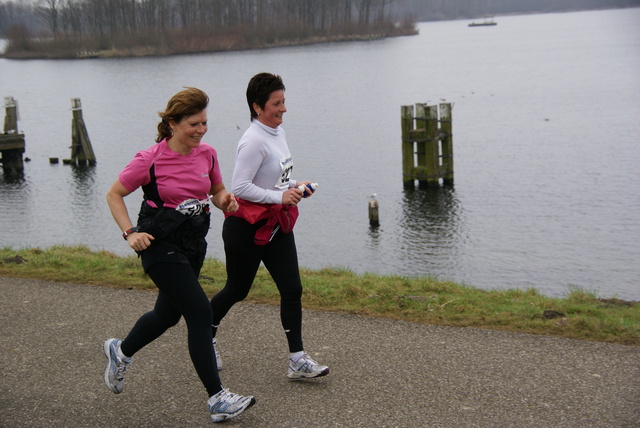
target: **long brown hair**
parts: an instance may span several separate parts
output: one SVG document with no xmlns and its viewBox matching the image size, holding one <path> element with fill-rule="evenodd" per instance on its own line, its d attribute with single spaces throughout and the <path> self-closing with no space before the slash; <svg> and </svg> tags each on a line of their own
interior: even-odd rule
<svg viewBox="0 0 640 428">
<path fill-rule="evenodd" d="M 158 134 L 155 141 L 157 143 L 172 136 L 172 131 L 169 123 L 172 119 L 176 123 L 187 117 L 197 114 L 206 109 L 208 105 L 209 99 L 206 93 L 199 89 L 191 87 L 185 87 L 185 89 L 175 94 L 169 101 L 164 112 L 158 112 L 161 119 L 157 126 Z"/>
</svg>

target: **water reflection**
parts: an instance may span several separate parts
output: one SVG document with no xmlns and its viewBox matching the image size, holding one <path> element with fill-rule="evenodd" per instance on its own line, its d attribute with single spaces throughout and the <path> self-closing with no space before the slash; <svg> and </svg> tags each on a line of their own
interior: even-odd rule
<svg viewBox="0 0 640 428">
<path fill-rule="evenodd" d="M 402 214 L 399 220 L 399 231 L 400 241 L 398 247 L 402 253 L 401 258 L 411 264 L 414 271 L 418 263 L 418 270 L 424 274 L 440 276 L 446 276 L 454 270 L 459 260 L 458 254 L 461 244 L 462 227 L 461 216 L 461 206 L 453 187 L 405 189 L 402 200 Z"/>
<path fill-rule="evenodd" d="M 444 186 L 436 188 L 419 188 L 415 189 L 409 188 L 404 189 L 403 200 L 403 226 L 415 231 L 421 231 L 430 235 L 436 238 L 444 238 L 449 239 L 456 234 L 456 226 L 458 222 L 460 206 L 453 187 Z"/>
<path fill-rule="evenodd" d="M 7 168 L 3 168 L 3 178 L 5 183 L 18 183 L 24 180 L 24 170 L 22 169 Z"/>
<path fill-rule="evenodd" d="M 4 177 L 0 179 L 0 198 L 3 206 L 0 224 L 0 246 L 11 246 L 10 238 L 14 236 L 20 236 L 24 237 L 28 232 L 28 220 L 33 214 L 33 202 L 30 197 L 30 184 L 25 178 L 15 179 L 8 179 Z"/>
<path fill-rule="evenodd" d="M 76 225 L 77 224 L 81 231 L 89 234 L 92 230 L 93 222 L 86 220 L 96 216 L 96 212 L 99 208 L 103 199 L 96 188 L 96 167 L 84 164 L 70 166 L 72 172 L 69 178 L 69 192 L 70 202 L 69 206 L 72 207 L 70 215 Z"/>
<path fill-rule="evenodd" d="M 15 171 L 17 170 L 5 169 L 3 167 L 3 173 L 0 179 L 0 185 L 19 185 L 25 182 L 24 172 L 23 170 Z"/>
<path fill-rule="evenodd" d="M 373 248 L 377 248 L 381 245 L 382 231 L 380 227 L 380 225 L 373 225 L 369 225 L 368 235 L 370 239 L 369 240 L 369 247 Z"/>
<path fill-rule="evenodd" d="M 77 165 L 71 165 L 73 183 L 72 181 L 73 190 L 81 194 L 88 191 L 92 190 L 95 183 L 95 177 L 96 167 L 91 165 L 83 164 Z"/>
</svg>

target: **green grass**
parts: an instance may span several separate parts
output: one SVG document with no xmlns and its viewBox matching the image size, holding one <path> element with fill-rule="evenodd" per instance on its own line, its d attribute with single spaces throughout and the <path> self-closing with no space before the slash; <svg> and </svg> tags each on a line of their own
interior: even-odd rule
<svg viewBox="0 0 640 428">
<path fill-rule="evenodd" d="M 618 299 L 602 299 L 593 293 L 574 287 L 565 298 L 553 298 L 540 295 L 535 289 L 519 290 L 514 289 L 488 291 L 427 277 L 416 278 L 367 274 L 359 275 L 346 269 L 327 268 L 319 270 L 300 269 L 304 288 L 303 308 L 450 326 L 483 328 L 637 346 L 640 346 L 640 303 L 623 301 Z M 143 290 L 155 290 L 155 286 L 144 273 L 136 256 L 120 257 L 105 251 L 92 251 L 85 247 L 56 246 L 46 249 L 32 249 L 16 250 L 9 248 L 0 249 L 0 275 L 5 276 Z M 261 267 L 247 301 L 277 306 L 279 302 L 278 292 L 267 271 Z M 225 265 L 218 260 L 207 259 L 201 272 L 201 283 L 207 294 L 213 295 L 224 285 L 226 278 Z M 16 264 L 14 256 L 20 256 L 25 262 Z"/>
</svg>

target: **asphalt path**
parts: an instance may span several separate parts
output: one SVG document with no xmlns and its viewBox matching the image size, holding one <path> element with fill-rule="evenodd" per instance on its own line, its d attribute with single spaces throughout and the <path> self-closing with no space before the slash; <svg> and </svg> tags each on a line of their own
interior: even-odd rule
<svg viewBox="0 0 640 428">
<path fill-rule="evenodd" d="M 217 333 L 224 365 L 221 375 L 224 386 L 237 393 L 256 396 L 257 404 L 238 417 L 220 425 L 232 427 L 640 427 L 640 348 L 635 347 L 469 328 L 451 328 L 334 313 L 304 310 L 303 327 L 306 350 L 320 362 L 332 368 L 327 377 L 293 382 L 286 378 L 287 350 L 277 307 L 244 303 L 234 306 Z M 0 385 L 0 427 L 184 427 L 211 426 L 206 407 L 207 394 L 199 381 L 188 356 L 184 320 L 137 354 L 127 374 L 125 390 L 119 396 L 109 391 L 102 380 L 106 361 L 101 348 L 105 338 L 125 336 L 137 318 L 153 306 L 156 293 L 150 292 L 0 277 L 0 352 L 3 367 Z"/>
</svg>

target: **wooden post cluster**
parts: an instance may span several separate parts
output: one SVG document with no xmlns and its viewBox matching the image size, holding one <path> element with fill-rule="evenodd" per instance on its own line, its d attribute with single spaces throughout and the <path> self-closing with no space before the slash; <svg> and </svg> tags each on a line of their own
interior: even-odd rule
<svg viewBox="0 0 640 428">
<path fill-rule="evenodd" d="M 24 171 L 24 167 L 22 155 L 25 151 L 25 135 L 18 132 L 18 115 L 17 104 L 13 97 L 5 97 L 5 112 L 4 131 L 0 138 L 0 152 L 2 155 L 1 161 L 3 168 L 3 174 L 6 179 L 11 179 L 22 178 Z"/>
<path fill-rule="evenodd" d="M 22 155 L 25 151 L 25 135 L 18 132 L 18 115 L 17 104 L 13 97 L 5 97 L 5 111 L 4 132 L 0 136 L 0 164 L 2 164 L 4 177 L 9 179 L 22 178 L 24 173 L 24 167 Z M 84 164 L 95 165 L 96 161 L 83 118 L 80 98 L 73 98 L 72 103 L 72 136 L 71 159 L 63 159 L 63 164 Z M 53 157 L 48 159 L 51 164 L 58 164 L 58 158 Z"/>
<path fill-rule="evenodd" d="M 90 140 L 85 125 L 82 114 L 81 100 L 78 98 L 74 98 L 71 100 L 72 106 L 72 135 L 71 158 L 71 163 L 95 165 L 96 161 Z"/>
<path fill-rule="evenodd" d="M 402 151 L 403 181 L 405 187 L 413 186 L 417 179 L 420 186 L 433 187 L 440 187 L 440 179 L 444 185 L 453 185 L 454 180 L 451 103 L 442 103 L 438 106 L 419 103 L 414 106 L 401 106 Z"/>
</svg>

